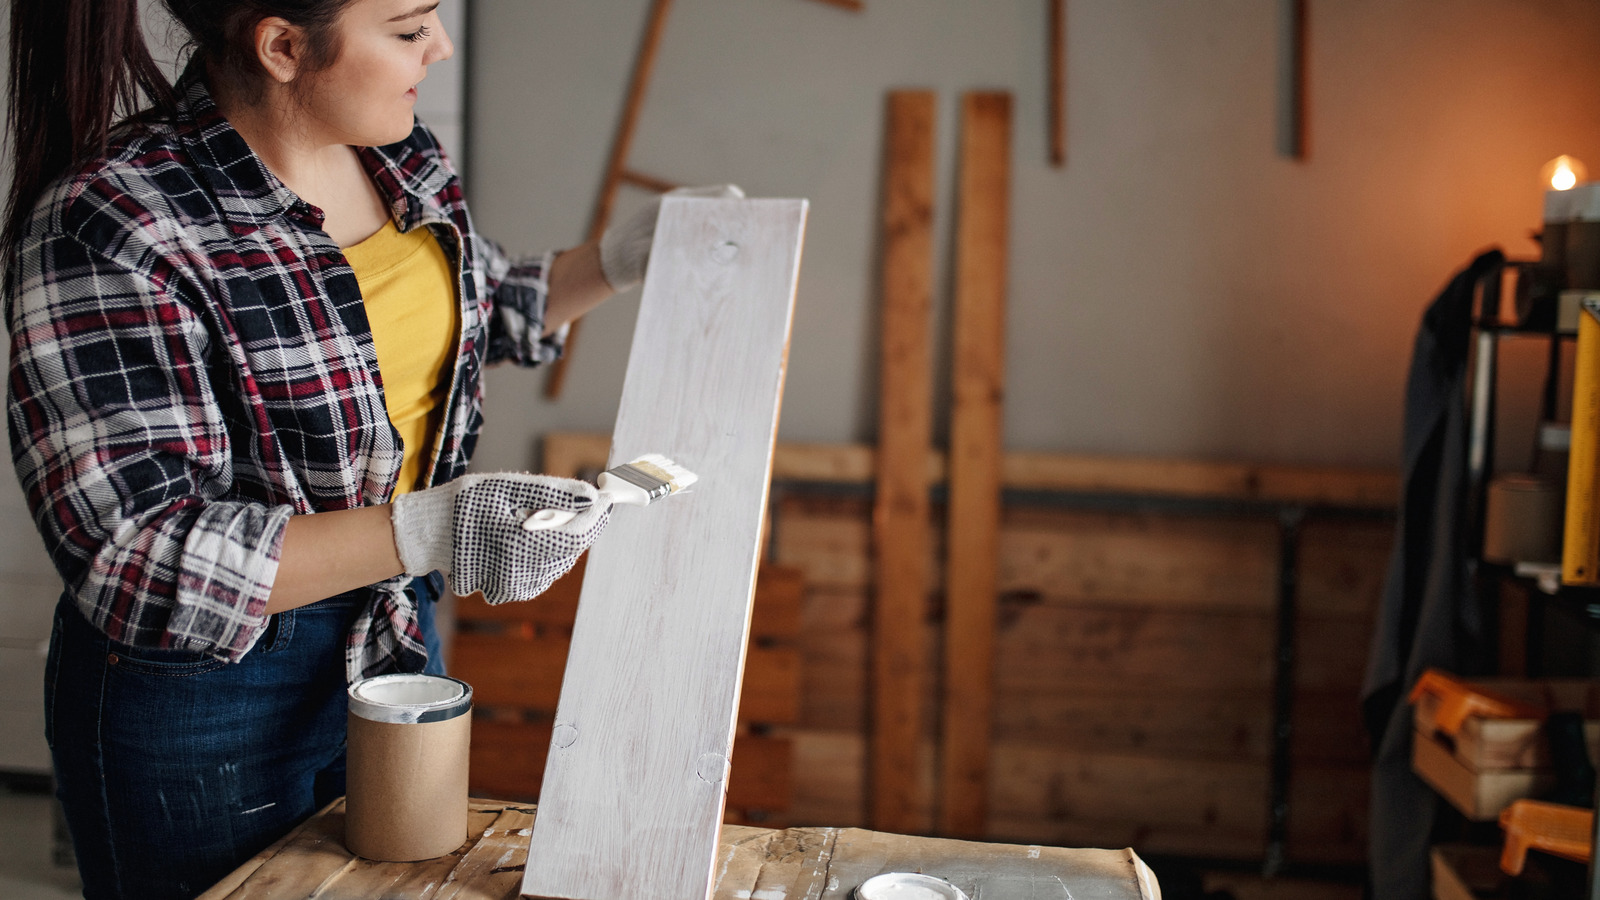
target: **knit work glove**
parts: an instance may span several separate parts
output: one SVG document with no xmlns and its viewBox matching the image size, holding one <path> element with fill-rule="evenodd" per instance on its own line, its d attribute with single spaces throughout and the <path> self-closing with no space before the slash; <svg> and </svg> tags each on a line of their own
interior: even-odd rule
<svg viewBox="0 0 1600 900">
<path fill-rule="evenodd" d="M 490 605 L 529 599 L 549 588 L 596 539 L 609 520 L 612 503 L 599 498 L 596 487 L 584 481 L 523 473 L 470 474 L 428 490 L 403 494 L 394 501 L 391 512 L 396 547 L 407 574 L 419 577 L 437 569 L 446 575 L 455 594 L 464 596 L 480 589 Z M 534 531 L 524 530 L 523 521 L 540 509 L 572 510 L 579 514 L 569 522 L 556 527 Z"/>
<path fill-rule="evenodd" d="M 644 279 L 659 213 L 661 196 L 656 196 L 627 220 L 606 230 L 601 237 L 600 252 L 602 272 L 607 282 L 616 291 L 626 290 Z M 736 185 L 716 185 L 675 189 L 664 196 L 682 196 L 718 199 L 743 198 L 744 192 Z"/>
</svg>

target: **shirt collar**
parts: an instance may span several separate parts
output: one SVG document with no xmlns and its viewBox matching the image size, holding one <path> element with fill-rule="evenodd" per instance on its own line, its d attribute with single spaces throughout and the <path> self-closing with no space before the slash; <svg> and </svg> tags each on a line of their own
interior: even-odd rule
<svg viewBox="0 0 1600 900">
<path fill-rule="evenodd" d="M 298 196 L 271 172 L 217 108 L 196 61 L 184 74 L 178 86 L 178 120 L 180 137 L 215 196 L 227 221 L 236 228 L 252 231 L 285 214 L 320 228 L 324 218 L 323 211 Z M 447 215 L 438 199 L 452 175 L 438 154 L 419 153 L 414 141 L 409 139 L 380 148 L 357 148 L 360 159 L 372 177 L 401 231 L 408 231 L 430 214 Z"/>
<path fill-rule="evenodd" d="M 377 185 L 381 194 L 389 204 L 392 217 L 401 231 L 408 231 L 427 218 L 449 218 L 441 199 L 453 175 L 440 154 L 423 152 L 423 148 L 433 140 L 427 133 L 420 140 L 417 134 L 420 126 L 406 140 L 382 147 L 358 148 L 358 154 Z"/>
<path fill-rule="evenodd" d="M 214 102 L 196 63 L 186 71 L 178 86 L 178 132 L 203 178 L 210 187 L 230 225 L 251 230 L 287 213 L 306 218 L 320 227 L 322 212 L 299 197 L 271 173 L 238 132 L 221 114 Z"/>
</svg>

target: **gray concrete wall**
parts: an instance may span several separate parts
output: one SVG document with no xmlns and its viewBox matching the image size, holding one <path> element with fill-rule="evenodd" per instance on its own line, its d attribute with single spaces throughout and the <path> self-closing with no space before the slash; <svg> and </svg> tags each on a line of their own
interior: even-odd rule
<svg viewBox="0 0 1600 900">
<path fill-rule="evenodd" d="M 1421 311 L 1454 271 L 1489 244 L 1532 257 L 1542 198 L 1536 172 L 1549 157 L 1570 152 L 1600 168 L 1600 124 L 1593 86 L 1600 83 L 1600 6 L 1585 0 L 1348 0 L 1310 4 L 1310 159 L 1297 163 L 1274 153 L 1278 0 L 1068 0 L 1068 165 L 1059 171 L 1046 164 L 1046 5 L 1042 0 L 868 0 L 858 15 L 812 0 L 676 0 L 631 159 L 635 168 L 684 183 L 738 182 L 754 195 L 810 197 L 812 205 L 780 438 L 795 441 L 867 441 L 875 435 L 877 222 L 884 92 L 897 87 L 931 87 L 940 93 L 939 320 L 947 346 L 956 116 L 962 90 L 1004 88 L 1017 97 L 1005 444 L 1012 449 L 1384 466 L 1398 463 L 1404 376 Z M 581 241 L 598 186 L 649 0 L 473 0 L 472 167 L 468 188 L 480 226 L 511 248 L 529 252 Z M 638 298 L 635 291 L 590 316 L 561 401 L 543 400 L 541 375 L 508 369 L 493 372 L 482 468 L 534 466 L 537 436 L 549 429 L 611 430 Z M 1507 430 L 1527 425 L 1541 350 L 1508 350 Z M 643 196 L 625 188 L 620 214 Z M 948 389 L 937 389 L 942 424 Z"/>
</svg>

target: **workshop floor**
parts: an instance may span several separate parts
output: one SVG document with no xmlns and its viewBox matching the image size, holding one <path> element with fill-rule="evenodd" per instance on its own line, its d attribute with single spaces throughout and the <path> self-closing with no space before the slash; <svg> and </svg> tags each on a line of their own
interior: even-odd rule
<svg viewBox="0 0 1600 900">
<path fill-rule="evenodd" d="M 67 900 L 81 897 L 79 881 L 75 868 L 57 866 L 52 862 L 53 846 L 52 797 L 41 790 L 15 789 L 0 784 L 0 896 L 12 900 Z"/>
</svg>

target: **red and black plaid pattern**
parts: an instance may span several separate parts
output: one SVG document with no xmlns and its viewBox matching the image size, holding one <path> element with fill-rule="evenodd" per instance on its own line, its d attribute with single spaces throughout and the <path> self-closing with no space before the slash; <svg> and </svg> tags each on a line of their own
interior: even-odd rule
<svg viewBox="0 0 1600 900">
<path fill-rule="evenodd" d="M 191 650 L 236 660 L 252 647 L 267 623 L 263 611 L 277 568 L 283 530 L 290 516 L 386 502 L 395 486 L 403 454 L 387 417 L 372 336 L 355 278 L 340 250 L 320 228 L 324 216 L 275 178 L 217 110 L 201 78 L 188 77 L 175 121 L 126 128 L 106 157 L 60 181 L 40 200 L 23 235 L 5 303 L 10 335 L 9 424 L 15 468 L 49 552 L 77 606 L 110 638 L 127 644 Z M 464 473 L 480 428 L 483 367 L 500 359 L 530 365 L 555 359 L 559 343 L 542 339 L 547 258 L 515 262 L 472 228 L 457 176 L 429 130 L 419 122 L 408 140 L 359 153 L 401 229 L 431 228 L 456 270 L 462 332 L 430 485 Z M 351 676 L 417 667 L 422 645 L 414 614 L 400 580 L 374 586 L 372 607 L 351 632 Z"/>
</svg>

